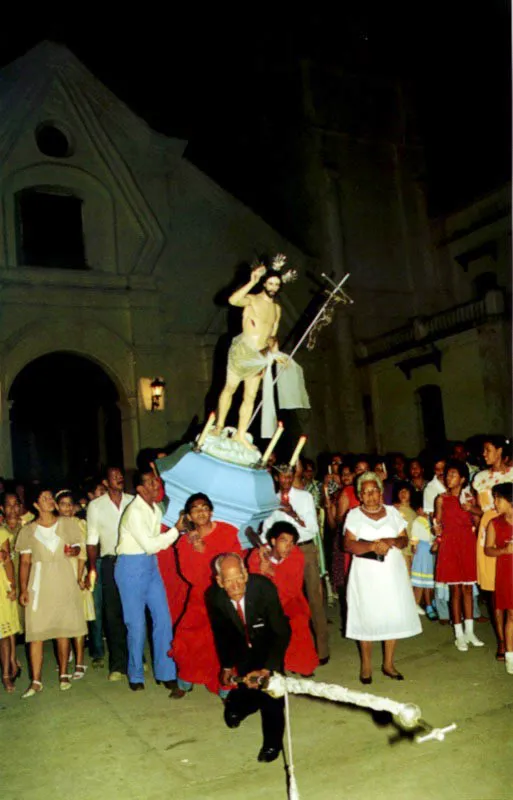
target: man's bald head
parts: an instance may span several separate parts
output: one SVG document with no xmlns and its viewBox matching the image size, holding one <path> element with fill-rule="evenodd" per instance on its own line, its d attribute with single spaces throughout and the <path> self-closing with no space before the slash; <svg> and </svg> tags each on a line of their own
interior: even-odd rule
<svg viewBox="0 0 513 800">
<path fill-rule="evenodd" d="M 248 574 L 241 557 L 236 552 L 219 555 L 215 562 L 216 576 L 216 580 L 219 586 L 225 590 L 230 600 L 236 601 L 240 601 L 244 595 L 246 586 L 248 579 Z"/>
</svg>

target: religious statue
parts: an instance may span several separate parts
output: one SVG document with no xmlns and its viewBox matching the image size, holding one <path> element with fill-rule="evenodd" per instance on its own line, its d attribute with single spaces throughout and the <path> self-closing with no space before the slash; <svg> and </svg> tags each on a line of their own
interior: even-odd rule
<svg viewBox="0 0 513 800">
<path fill-rule="evenodd" d="M 293 280 L 298 276 L 294 269 L 281 273 L 287 259 L 279 253 L 273 260 L 269 268 L 261 264 L 253 268 L 249 282 L 233 293 L 228 300 L 231 305 L 243 308 L 242 333 L 234 338 L 229 349 L 226 382 L 219 398 L 214 431 L 217 436 L 222 432 L 228 412 L 231 406 L 233 395 L 242 380 L 244 384 L 244 396 L 239 412 L 238 427 L 233 439 L 248 448 L 253 448 L 246 436 L 253 411 L 256 397 L 263 375 L 271 360 L 284 364 L 289 360 L 284 354 L 279 354 L 277 335 L 281 314 L 281 308 L 275 300 L 283 284 Z M 262 281 L 262 290 L 258 293 L 251 293 L 252 289 Z"/>
</svg>

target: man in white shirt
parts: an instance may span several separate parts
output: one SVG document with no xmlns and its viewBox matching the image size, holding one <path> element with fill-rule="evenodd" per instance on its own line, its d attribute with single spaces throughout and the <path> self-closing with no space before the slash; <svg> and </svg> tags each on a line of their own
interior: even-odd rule
<svg viewBox="0 0 513 800">
<path fill-rule="evenodd" d="M 265 541 L 265 535 L 267 531 L 275 522 L 286 521 L 293 524 L 297 529 L 299 536 L 298 545 L 302 551 L 305 559 L 304 574 L 304 580 L 307 598 L 309 603 L 319 659 L 321 665 L 328 663 L 329 657 L 328 627 L 324 606 L 322 586 L 320 576 L 318 554 L 315 539 L 318 533 L 318 520 L 313 497 L 309 492 L 293 487 L 294 470 L 286 464 L 277 468 L 279 489 L 277 495 L 281 502 L 280 508 L 273 512 L 264 522 L 261 541 Z"/>
<path fill-rule="evenodd" d="M 152 620 L 153 658 L 155 679 L 170 689 L 176 678 L 176 665 L 168 655 L 172 640 L 172 624 L 165 590 L 159 570 L 156 553 L 169 547 L 177 540 L 180 532 L 174 527 L 161 535 L 161 512 L 156 503 L 160 490 L 160 483 L 154 472 L 136 473 L 134 480 L 136 496 L 123 513 L 120 524 L 115 577 L 119 589 L 128 636 L 128 675 L 130 688 L 134 691 L 144 689 L 143 653 L 146 636 L 146 607 L 150 612 Z"/>
<path fill-rule="evenodd" d="M 91 501 L 87 509 L 87 548 L 89 576 L 89 583 L 94 578 L 101 586 L 101 600 L 103 623 L 109 654 L 109 680 L 114 681 L 121 680 L 126 673 L 128 656 L 126 640 L 126 631 L 119 593 L 114 577 L 114 570 L 119 524 L 123 511 L 134 497 L 124 492 L 124 475 L 118 467 L 109 466 L 106 470 L 103 482 L 107 490 L 106 494 Z"/>
<path fill-rule="evenodd" d="M 425 486 L 423 497 L 423 509 L 426 514 L 433 515 L 436 497 L 440 494 L 445 492 L 446 488 L 443 479 L 446 462 L 446 458 L 440 458 L 434 462 L 434 475 L 432 480 Z"/>
</svg>

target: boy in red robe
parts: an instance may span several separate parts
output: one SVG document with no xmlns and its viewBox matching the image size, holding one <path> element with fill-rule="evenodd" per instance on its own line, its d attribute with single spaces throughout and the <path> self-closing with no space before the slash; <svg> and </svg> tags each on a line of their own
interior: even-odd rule
<svg viewBox="0 0 513 800">
<path fill-rule="evenodd" d="M 300 674 L 304 677 L 311 677 L 319 662 L 310 627 L 310 611 L 308 602 L 303 592 L 304 564 L 304 556 L 297 544 L 299 533 L 294 525 L 284 521 L 274 523 L 268 531 L 266 537 L 270 548 L 253 549 L 248 560 L 248 572 L 264 575 L 275 584 L 284 613 L 288 617 L 291 629 L 291 639 L 285 655 L 285 670 Z"/>
</svg>

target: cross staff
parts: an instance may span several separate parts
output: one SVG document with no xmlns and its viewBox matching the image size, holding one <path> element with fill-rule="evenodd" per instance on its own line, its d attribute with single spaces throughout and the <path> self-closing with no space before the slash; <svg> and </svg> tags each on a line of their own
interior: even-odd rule
<svg viewBox="0 0 513 800">
<path fill-rule="evenodd" d="M 286 362 L 279 367 L 276 377 L 273 379 L 272 386 L 274 387 L 284 369 L 286 369 L 288 362 L 292 359 L 322 315 L 325 309 L 336 296 L 341 296 L 345 303 L 349 302 L 353 302 L 346 293 L 340 289 L 350 276 L 349 272 L 336 284 L 323 273 L 322 277 L 326 278 L 334 287 L 312 321 L 303 334 L 295 346 L 290 354 L 288 354 Z M 249 429 L 262 407 L 263 403 L 262 399 L 251 417 L 248 427 Z"/>
</svg>

